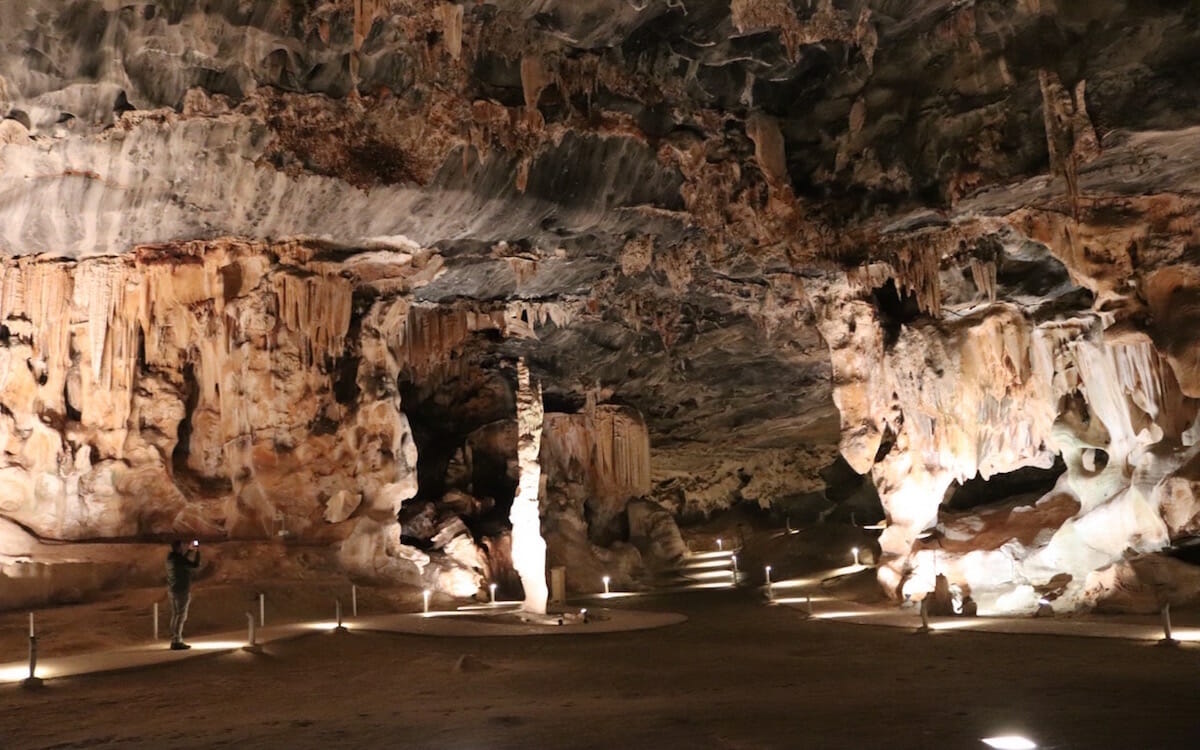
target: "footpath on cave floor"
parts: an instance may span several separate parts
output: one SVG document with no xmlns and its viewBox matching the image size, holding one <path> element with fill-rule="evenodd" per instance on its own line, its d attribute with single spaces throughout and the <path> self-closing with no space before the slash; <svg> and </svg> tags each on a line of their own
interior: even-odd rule
<svg viewBox="0 0 1200 750">
<path fill-rule="evenodd" d="M 687 621 L 684 615 L 668 612 L 613 609 L 584 609 L 588 617 L 581 617 L 579 608 L 570 608 L 565 615 L 550 614 L 535 622 L 519 620 L 516 611 L 521 602 L 500 602 L 490 605 L 469 605 L 453 610 L 432 610 L 427 613 L 406 613 L 295 623 L 187 638 L 191 650 L 173 651 L 165 640 L 152 641 L 144 645 L 56 657 L 37 658 L 34 675 L 30 674 L 30 660 L 0 663 L 0 684 L 24 683 L 33 675 L 32 685 L 44 680 L 149 667 L 201 656 L 239 651 L 255 652 L 270 644 L 317 634 L 356 631 L 385 632 L 414 635 L 470 637 L 553 635 L 583 635 L 632 631 L 668 626 Z"/>
<path fill-rule="evenodd" d="M 456 609 L 347 618 L 341 623 L 346 629 L 416 635 L 471 637 L 599 634 L 655 628 L 681 623 L 688 618 L 675 613 L 627 609 L 589 608 L 586 624 L 578 619 L 579 607 L 573 607 L 561 626 L 553 616 L 542 622 L 523 622 L 516 617 L 517 601 L 491 604 L 467 605 Z M 338 631 L 339 623 L 333 619 L 256 628 L 252 637 L 249 629 L 190 638 L 191 651 L 171 651 L 165 641 L 152 641 L 144 645 L 57 657 L 47 653 L 37 660 L 36 677 L 42 680 L 149 667 L 207 655 L 250 650 L 291 639 Z M 760 587 L 764 605 L 790 607 L 806 620 L 920 630 L 923 623 L 918 609 L 872 606 L 829 595 L 826 583 L 870 570 L 869 565 L 850 565 L 800 577 L 775 580 Z M 927 617 L 927 633 L 937 635 L 956 631 L 1107 638 L 1156 643 L 1164 638 L 1163 621 L 1154 616 L 1097 619 L 1078 617 Z M 30 675 L 28 659 L 0 663 L 0 684 L 23 683 Z M 579 603 L 613 600 L 629 603 L 657 593 L 612 592 L 573 600 Z M 1172 636 L 1181 646 L 1200 642 L 1200 628 L 1192 623 L 1172 630 Z"/>
<path fill-rule="evenodd" d="M 809 576 L 773 581 L 762 587 L 767 604 L 795 608 L 805 617 L 816 620 L 910 629 L 935 633 L 959 630 L 1009 634 L 1093 637 L 1155 642 L 1165 640 L 1164 622 L 1160 615 L 1108 617 L 1058 615 L 1052 616 L 927 616 L 923 620 L 918 606 L 886 607 L 864 604 L 830 595 L 825 587 L 826 583 L 870 570 L 870 566 L 856 564 L 823 571 Z M 1200 642 L 1200 629 L 1189 615 L 1186 627 L 1171 627 L 1171 638 L 1178 643 Z"/>
</svg>

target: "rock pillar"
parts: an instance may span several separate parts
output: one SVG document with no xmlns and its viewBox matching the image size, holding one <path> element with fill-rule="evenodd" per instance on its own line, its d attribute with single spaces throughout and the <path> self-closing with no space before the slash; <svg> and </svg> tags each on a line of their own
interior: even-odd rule
<svg viewBox="0 0 1200 750">
<path fill-rule="evenodd" d="M 520 577 L 525 594 L 523 611 L 545 615 L 548 595 L 546 580 L 546 544 L 542 536 L 539 506 L 539 491 L 541 471 L 539 456 L 544 413 L 540 389 L 531 384 L 528 368 L 524 360 L 518 360 L 517 407 L 519 480 L 510 515 L 512 526 L 512 555 L 514 566 Z"/>
</svg>

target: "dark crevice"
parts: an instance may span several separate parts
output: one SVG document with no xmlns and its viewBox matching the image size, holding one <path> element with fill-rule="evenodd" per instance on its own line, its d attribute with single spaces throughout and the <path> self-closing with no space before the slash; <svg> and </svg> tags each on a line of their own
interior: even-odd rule
<svg viewBox="0 0 1200 750">
<path fill-rule="evenodd" d="M 1021 495 L 1035 500 L 1051 491 L 1066 468 L 1062 458 L 1058 457 L 1051 468 L 1024 467 L 1011 472 L 994 475 L 985 480 L 978 475 L 964 483 L 952 486 L 944 505 L 953 510 L 966 510 L 1010 500 Z"/>
<path fill-rule="evenodd" d="M 68 386 L 64 383 L 63 392 L 63 399 L 67 420 L 75 422 L 82 422 L 82 414 L 72 403 Z"/>
<path fill-rule="evenodd" d="M 921 312 L 917 297 L 906 290 L 899 289 L 894 279 L 889 279 L 886 283 L 872 291 L 872 301 L 876 309 L 883 335 L 885 349 L 891 349 L 898 340 L 903 326 L 911 323 L 921 316 Z"/>
<path fill-rule="evenodd" d="M 182 393 L 185 409 L 184 415 L 178 426 L 178 441 L 172 453 L 172 472 L 175 483 L 185 496 L 203 496 L 210 497 L 231 493 L 233 484 L 229 478 L 206 476 L 189 466 L 190 445 L 192 433 L 192 417 L 199 404 L 200 389 L 191 363 L 187 363 L 182 370 L 183 384 Z"/>
</svg>

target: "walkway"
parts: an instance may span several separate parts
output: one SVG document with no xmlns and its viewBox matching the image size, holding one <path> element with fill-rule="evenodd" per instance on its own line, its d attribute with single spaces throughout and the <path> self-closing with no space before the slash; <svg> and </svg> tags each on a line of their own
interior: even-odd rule
<svg viewBox="0 0 1200 750">
<path fill-rule="evenodd" d="M 582 635 L 640 630 L 668 626 L 686 621 L 686 616 L 675 613 L 604 609 L 588 609 L 586 621 L 573 611 L 562 619 L 552 615 L 539 622 L 523 622 L 516 614 L 517 602 L 502 602 L 492 605 L 469 605 L 453 610 L 346 618 L 343 623 L 346 630 L 388 632 L 417 635 L 469 637 L 549 635 Z M 152 642 L 142 646 L 60 657 L 40 655 L 35 675 L 42 680 L 155 666 L 202 656 L 248 650 L 249 629 L 187 639 L 191 650 L 171 651 L 166 641 Z M 259 647 L 295 638 L 337 630 L 338 622 L 320 621 L 267 627 L 255 631 L 255 643 Z M 27 661 L 0 663 L 0 683 L 21 683 L 30 675 Z"/>
<path fill-rule="evenodd" d="M 688 619 L 680 614 L 623 609 L 591 608 L 585 623 L 573 612 L 560 623 L 553 616 L 540 622 L 525 622 L 516 617 L 516 601 L 468 606 L 452 610 L 346 618 L 344 624 L 348 630 L 389 632 L 418 635 L 470 637 L 545 635 L 579 635 L 648 629 L 677 624 Z M 917 630 L 923 625 L 917 609 L 873 607 L 828 596 L 821 582 L 867 570 L 868 566 L 850 565 L 806 577 L 774 581 L 762 590 L 770 605 L 789 607 L 814 620 Z M 1147 615 L 1136 621 L 1060 616 L 1056 617 L 928 617 L 929 630 L 934 634 L 957 631 L 1108 638 L 1155 643 L 1164 637 L 1160 619 Z M 141 646 L 61 657 L 44 653 L 37 663 L 37 678 L 48 679 L 140 668 L 177 662 L 184 659 L 243 650 L 248 644 L 248 631 L 235 631 L 190 639 L 191 651 L 170 651 L 165 640 Z M 320 621 L 267 627 L 256 631 L 255 642 L 260 646 L 337 629 L 336 621 Z M 28 661 L 0 663 L 0 684 L 23 682 L 29 675 Z M 1173 628 L 1173 638 L 1183 643 L 1200 642 L 1200 627 Z M 587 597 L 583 600 L 630 599 L 663 593 L 659 590 L 645 593 L 615 592 Z M 732 587 L 732 583 L 705 581 L 678 589 Z M 704 558 L 725 560 L 725 554 Z"/>
<path fill-rule="evenodd" d="M 967 630 L 976 632 L 1109 638 L 1156 642 L 1164 638 L 1164 630 L 1159 616 L 1096 619 L 1086 616 L 1059 615 L 1040 617 L 975 616 L 928 617 L 928 625 L 931 632 Z M 792 607 L 815 620 L 827 620 L 857 624 L 911 629 L 915 631 L 923 625 L 917 607 L 878 607 L 856 603 L 830 596 L 822 586 L 822 582 L 868 570 L 869 566 L 851 565 L 840 568 L 827 570 L 811 576 L 772 582 L 769 593 L 763 588 L 770 604 Z M 1179 642 L 1200 642 L 1200 627 L 1177 627 L 1172 629 L 1172 637 Z"/>
</svg>

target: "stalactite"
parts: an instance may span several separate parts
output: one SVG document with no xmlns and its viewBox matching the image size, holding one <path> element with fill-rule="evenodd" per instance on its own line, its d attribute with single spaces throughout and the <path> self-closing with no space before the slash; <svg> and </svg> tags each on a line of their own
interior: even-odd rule
<svg viewBox="0 0 1200 750">
<path fill-rule="evenodd" d="M 973 258 L 970 261 L 970 268 L 973 282 L 977 290 L 986 296 L 989 302 L 995 302 L 997 291 L 997 271 L 995 263 L 983 261 Z"/>
<path fill-rule="evenodd" d="M 339 277 L 329 276 L 296 275 L 289 273 L 278 273 L 273 276 L 274 287 L 279 307 L 279 317 L 288 330 L 303 337 L 305 341 L 303 352 L 307 364 L 338 356 L 344 348 L 344 338 L 349 328 L 353 291 L 349 282 Z"/>
<path fill-rule="evenodd" d="M 463 6 L 451 3 L 443 3 L 436 8 L 436 13 L 441 22 L 446 49 L 453 60 L 459 60 L 462 52 L 463 32 L 463 21 L 464 15 Z"/>
<path fill-rule="evenodd" d="M 548 414 L 544 432 L 545 458 L 561 472 L 576 480 L 583 480 L 588 492 L 594 495 L 623 500 L 648 494 L 651 490 L 649 437 L 645 423 L 637 413 L 625 407 L 596 404 L 592 394 L 583 411 L 573 414 Z"/>
</svg>

